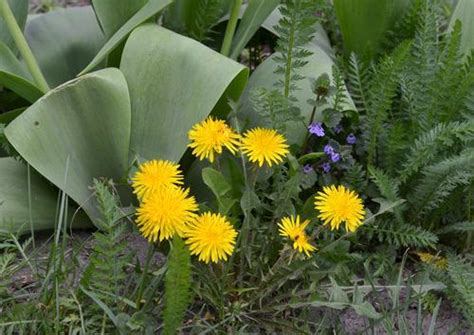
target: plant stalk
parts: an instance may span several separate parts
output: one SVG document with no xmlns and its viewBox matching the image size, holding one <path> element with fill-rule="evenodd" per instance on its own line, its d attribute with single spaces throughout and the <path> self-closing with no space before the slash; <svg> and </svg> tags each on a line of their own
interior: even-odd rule
<svg viewBox="0 0 474 335">
<path fill-rule="evenodd" d="M 140 283 L 139 289 L 137 293 L 136 302 L 136 311 L 140 310 L 142 297 L 143 295 L 144 289 L 145 287 L 146 277 L 148 273 L 149 266 L 151 262 L 152 256 L 153 256 L 155 247 L 153 243 L 149 243 L 148 248 L 147 254 L 144 267 L 143 269 L 142 276 Z"/>
<path fill-rule="evenodd" d="M 221 50 L 221 54 L 225 56 L 229 56 L 232 43 L 236 28 L 239 15 L 243 0 L 234 0 L 226 30 Z"/>
<path fill-rule="evenodd" d="M 42 92 L 46 93 L 50 89 L 28 44 L 12 12 L 7 0 L 0 0 L 0 14 L 3 18 L 8 29 L 11 35 L 35 82 L 38 87 Z"/>
</svg>

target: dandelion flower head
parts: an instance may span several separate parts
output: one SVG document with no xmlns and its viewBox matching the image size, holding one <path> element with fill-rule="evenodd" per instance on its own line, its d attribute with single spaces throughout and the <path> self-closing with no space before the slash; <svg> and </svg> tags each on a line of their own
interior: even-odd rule
<svg viewBox="0 0 474 335">
<path fill-rule="evenodd" d="M 188 223 L 196 216 L 195 212 L 199 209 L 194 197 L 189 196 L 189 189 L 185 190 L 180 187 L 165 187 L 157 191 L 152 193 L 145 197 L 137 211 L 137 218 L 136 222 L 142 235 L 151 242 L 161 241 L 172 238 L 176 234 L 182 237 Z"/>
<path fill-rule="evenodd" d="M 365 212 L 361 198 L 353 191 L 350 190 L 341 185 L 337 187 L 333 185 L 329 187 L 324 187 L 322 192 L 318 192 L 315 198 L 315 208 L 321 213 L 317 216 L 327 225 L 329 225 L 332 230 L 337 230 L 342 223 L 345 222 L 346 231 L 353 232 L 363 223 Z"/>
<path fill-rule="evenodd" d="M 278 225 L 280 235 L 289 239 L 293 242 L 293 248 L 301 253 L 305 253 L 308 257 L 316 248 L 313 245 L 309 243 L 309 239 L 305 231 L 305 229 L 309 223 L 309 219 L 301 222 L 299 214 L 296 218 L 292 216 L 283 218 Z"/>
<path fill-rule="evenodd" d="M 151 160 L 141 164 L 132 179 L 133 192 L 137 195 L 139 199 L 142 199 L 149 194 L 153 193 L 163 187 L 183 185 L 183 176 L 179 168 L 179 165 L 169 161 L 163 160 Z"/>
<path fill-rule="evenodd" d="M 258 162 L 258 164 L 261 168 L 265 162 L 270 166 L 281 163 L 283 161 L 283 157 L 287 155 L 289 151 L 289 147 L 284 137 L 276 131 L 272 129 L 256 128 L 246 132 L 242 141 L 241 149 L 244 154 L 246 154 L 251 162 Z"/>
<path fill-rule="evenodd" d="M 207 263 L 211 261 L 216 263 L 220 260 L 226 261 L 229 255 L 234 251 L 235 241 L 237 233 L 232 225 L 225 216 L 218 214 L 214 214 L 210 212 L 206 212 L 201 215 L 196 217 L 190 224 L 185 233 L 186 238 L 185 242 L 188 246 L 192 255 L 198 255 L 200 261 Z"/>
<path fill-rule="evenodd" d="M 207 159 L 212 163 L 214 160 L 216 155 L 222 154 L 223 148 L 227 148 L 231 153 L 235 154 L 240 143 L 240 136 L 222 120 L 216 119 L 210 117 L 199 123 L 194 125 L 192 129 L 188 133 L 188 137 L 191 142 L 188 146 L 193 149 L 192 153 L 201 160 Z"/>
</svg>

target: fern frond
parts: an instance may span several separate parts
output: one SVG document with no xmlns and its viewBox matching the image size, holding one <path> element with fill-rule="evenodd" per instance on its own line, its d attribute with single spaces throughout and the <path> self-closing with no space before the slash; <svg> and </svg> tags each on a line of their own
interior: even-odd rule
<svg viewBox="0 0 474 335">
<path fill-rule="evenodd" d="M 438 232 L 440 234 L 453 233 L 459 233 L 474 232 L 474 222 L 459 222 L 457 223 L 451 224 L 445 227 Z"/>
<path fill-rule="evenodd" d="M 368 107 L 367 102 L 370 83 L 370 74 L 369 67 L 365 63 L 361 61 L 355 53 L 351 53 L 348 64 L 347 72 L 348 86 L 353 100 L 357 107 L 359 112 L 362 113 L 366 112 Z"/>
<path fill-rule="evenodd" d="M 163 312 L 164 326 L 163 334 L 169 335 L 176 334 L 183 321 L 185 312 L 190 300 L 191 274 L 190 254 L 185 245 L 184 241 L 178 237 L 174 237 L 168 261 L 168 268 L 165 277 L 165 286 L 164 299 L 165 303 Z"/>
<path fill-rule="evenodd" d="M 265 126 L 273 128 L 285 133 L 288 122 L 300 122 L 304 120 L 301 116 L 298 108 L 296 107 L 277 90 L 268 90 L 263 87 L 251 92 L 251 101 L 253 109 L 256 114 L 262 116 Z"/>
<path fill-rule="evenodd" d="M 417 173 L 426 163 L 432 161 L 441 152 L 453 146 L 454 142 L 458 140 L 463 143 L 466 143 L 474 139 L 474 121 L 462 122 L 440 123 L 433 128 L 421 134 L 415 141 L 410 152 L 405 158 L 402 171 L 400 173 L 400 178 L 402 182 L 404 182 L 415 173 Z"/>
<path fill-rule="evenodd" d="M 473 328 L 474 326 L 474 266 L 466 259 L 461 256 L 452 256 L 448 256 L 448 274 L 451 281 L 449 287 L 455 293 L 450 296 L 459 310 L 460 309 L 466 319 Z"/>
<path fill-rule="evenodd" d="M 207 40 L 212 27 L 216 24 L 221 17 L 223 13 L 222 0 L 192 0 L 196 2 L 195 9 L 192 14 L 192 21 L 189 23 L 187 28 L 189 36 L 201 42 Z"/>
<path fill-rule="evenodd" d="M 335 65 L 333 65 L 332 70 L 333 79 L 333 83 L 335 88 L 333 104 L 333 110 L 339 112 L 343 112 L 343 105 L 347 103 L 346 91 L 346 87 L 344 77 L 342 73 L 339 68 Z"/>
<path fill-rule="evenodd" d="M 359 193 L 364 193 L 367 187 L 367 183 L 366 174 L 364 167 L 360 164 L 356 162 L 352 165 L 346 170 L 342 179 L 341 183 L 351 189 L 355 190 Z"/>
<path fill-rule="evenodd" d="M 310 42 L 314 35 L 316 30 L 315 25 L 318 19 L 315 15 L 317 3 L 315 1 L 297 0 L 285 0 L 283 5 L 279 9 L 282 16 L 277 26 L 274 27 L 280 36 L 278 42 L 274 59 L 278 63 L 275 73 L 281 74 L 285 77 L 276 84 L 283 89 L 283 95 L 287 98 L 291 97 L 293 91 L 297 89 L 295 82 L 305 78 L 297 71 L 307 64 L 306 58 L 313 53 L 303 47 Z"/>
<path fill-rule="evenodd" d="M 468 185 L 473 181 L 474 175 L 474 150 L 466 150 L 460 154 L 431 165 L 423 170 L 423 177 L 419 185 L 416 189 L 411 199 L 410 199 L 412 207 L 416 209 L 418 216 L 425 214 L 430 210 L 435 209 L 440 206 L 443 202 L 454 190 L 460 186 L 464 186 Z"/>
<path fill-rule="evenodd" d="M 112 181 L 102 181 L 94 180 L 93 188 L 97 199 L 98 209 L 101 215 L 98 221 L 98 225 L 101 230 L 94 233 L 95 243 L 91 254 L 89 263 L 84 272 L 81 279 L 81 285 L 86 288 L 94 292 L 114 313 L 118 314 L 123 306 L 123 302 L 119 301 L 117 297 L 121 296 L 121 290 L 127 276 L 126 271 L 127 264 L 129 264 L 129 255 L 125 252 L 126 246 L 124 239 L 125 224 L 120 220 L 121 216 L 118 196 L 113 188 Z M 101 313 L 100 307 L 94 304 L 90 304 L 85 307 L 85 313 L 92 316 Z"/>
<path fill-rule="evenodd" d="M 400 45 L 391 55 L 384 58 L 377 70 L 370 91 L 366 124 L 367 124 L 365 136 L 368 140 L 368 162 L 370 166 L 375 162 L 377 145 L 379 136 L 382 132 L 383 128 L 383 124 L 388 118 L 388 111 L 390 110 L 393 100 L 397 93 L 399 81 L 398 77 L 404 66 L 409 51 L 410 43 L 406 42 Z"/>
<path fill-rule="evenodd" d="M 360 231 L 364 233 L 369 240 L 376 239 L 381 243 L 387 243 L 398 248 L 403 247 L 427 248 L 429 247 L 434 248 L 439 238 L 434 234 L 417 226 L 410 224 L 386 221 L 381 221 L 373 224 L 363 225 Z"/>
</svg>

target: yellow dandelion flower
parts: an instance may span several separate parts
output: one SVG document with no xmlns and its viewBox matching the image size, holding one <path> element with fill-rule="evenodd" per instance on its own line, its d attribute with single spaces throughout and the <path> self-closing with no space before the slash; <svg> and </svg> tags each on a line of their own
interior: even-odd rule
<svg viewBox="0 0 474 335">
<path fill-rule="evenodd" d="M 266 162 L 270 166 L 281 163 L 283 161 L 283 157 L 289 153 L 288 146 L 284 137 L 276 131 L 272 129 L 256 128 L 246 132 L 242 141 L 241 149 L 244 154 L 246 154 L 251 162 L 258 162 L 260 168 Z"/>
<path fill-rule="evenodd" d="M 183 184 L 183 175 L 179 168 L 179 165 L 169 161 L 163 160 L 151 160 L 140 165 L 138 170 L 132 179 L 133 192 L 137 195 L 139 199 L 143 199 L 146 195 L 154 192 L 164 186 L 181 185 Z"/>
<path fill-rule="evenodd" d="M 304 253 L 308 256 L 310 256 L 310 252 L 313 252 L 317 248 L 309 243 L 308 235 L 307 237 L 305 230 L 310 221 L 306 220 L 301 223 L 299 214 L 298 216 L 297 214 L 296 219 L 292 216 L 283 218 L 278 225 L 280 235 L 289 238 L 293 243 L 293 248 L 301 253 L 305 252 Z"/>
<path fill-rule="evenodd" d="M 189 196 L 189 189 L 185 190 L 180 187 L 164 187 L 150 194 L 144 199 L 137 211 L 137 224 L 142 235 L 151 242 L 161 241 L 165 239 L 170 239 L 176 234 L 182 237 L 188 223 L 196 216 L 195 212 L 199 209 L 194 197 Z"/>
<path fill-rule="evenodd" d="M 215 119 L 210 117 L 199 123 L 194 125 L 192 129 L 188 132 L 188 138 L 192 141 L 188 146 L 194 150 L 191 152 L 201 160 L 207 159 L 212 163 L 216 154 L 221 154 L 225 146 L 231 153 L 235 154 L 240 143 L 240 136 L 229 127 L 223 120 Z"/>
<path fill-rule="evenodd" d="M 237 233 L 236 231 L 226 217 L 219 214 L 215 214 L 207 212 L 195 218 L 190 224 L 185 233 L 186 238 L 185 243 L 189 245 L 189 248 L 192 255 L 199 255 L 199 260 L 208 263 L 211 261 L 216 263 L 222 258 L 225 262 L 228 258 L 228 255 L 231 255 L 234 249 Z"/>
<path fill-rule="evenodd" d="M 422 262 L 425 263 L 434 265 L 437 268 L 441 270 L 446 270 L 448 266 L 448 262 L 446 258 L 441 256 L 435 255 L 425 252 L 416 252 Z"/>
<path fill-rule="evenodd" d="M 345 222 L 346 231 L 353 232 L 363 223 L 365 212 L 362 201 L 357 194 L 341 185 L 336 188 L 334 185 L 328 187 L 324 187 L 322 192 L 318 192 L 315 198 L 315 207 L 320 213 L 318 216 L 326 225 L 330 225 L 332 230 L 337 230 L 342 222 Z"/>
</svg>

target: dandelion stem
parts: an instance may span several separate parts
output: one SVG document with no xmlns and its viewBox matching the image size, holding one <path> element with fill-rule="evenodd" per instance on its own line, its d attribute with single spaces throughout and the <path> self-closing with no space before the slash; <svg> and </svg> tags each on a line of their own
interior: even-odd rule
<svg viewBox="0 0 474 335">
<path fill-rule="evenodd" d="M 43 75 L 31 50 L 28 45 L 26 40 L 8 4 L 7 0 L 0 0 L 0 14 L 3 18 L 8 29 L 17 47 L 29 70 L 35 82 L 39 89 L 45 93 L 49 91 L 49 87 Z"/>
</svg>

